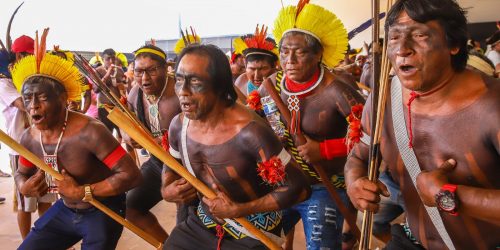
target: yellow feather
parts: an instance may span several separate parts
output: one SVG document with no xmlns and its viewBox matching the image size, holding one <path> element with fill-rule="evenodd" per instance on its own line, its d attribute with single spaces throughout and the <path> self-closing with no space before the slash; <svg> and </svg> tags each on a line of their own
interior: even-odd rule
<svg viewBox="0 0 500 250">
<path fill-rule="evenodd" d="M 348 42 L 347 32 L 341 21 L 336 16 L 336 15 L 320 6 L 313 4 L 306 4 L 296 18 L 296 14 L 297 10 L 295 6 L 289 6 L 281 10 L 276 20 L 275 20 L 273 33 L 278 45 L 283 35 L 288 30 L 294 28 L 305 30 L 316 35 L 319 39 L 324 49 L 323 56 L 323 63 L 332 68 L 338 64 L 344 57 Z"/>
<path fill-rule="evenodd" d="M 233 42 L 234 53 L 237 54 L 243 54 L 243 51 L 247 49 L 248 47 L 246 43 L 245 43 L 241 37 L 238 37 L 234 39 Z"/>
<path fill-rule="evenodd" d="M 183 38 L 180 38 L 176 43 L 174 49 L 174 53 L 179 54 L 186 46 L 186 45 Z M 186 40 L 191 44 L 197 44 L 201 43 L 201 39 L 198 35 L 194 36 L 189 34 L 185 36 Z"/>
<path fill-rule="evenodd" d="M 64 87 L 68 96 L 68 100 L 73 101 L 79 99 L 81 94 L 82 76 L 78 70 L 71 61 L 63 59 L 58 56 L 46 53 L 40 63 L 40 70 L 38 74 L 47 76 L 58 80 Z M 21 92 L 23 85 L 27 78 L 37 73 L 35 56 L 31 55 L 22 59 L 14 65 L 12 72 L 13 82 L 19 92 Z"/>
</svg>

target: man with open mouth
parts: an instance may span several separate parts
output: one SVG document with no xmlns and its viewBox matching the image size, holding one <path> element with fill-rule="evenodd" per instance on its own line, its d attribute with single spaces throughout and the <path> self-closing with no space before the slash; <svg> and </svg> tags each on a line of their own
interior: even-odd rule
<svg viewBox="0 0 500 250">
<path fill-rule="evenodd" d="M 237 224 L 225 219 L 246 217 L 258 228 L 275 237 L 280 235 L 282 219 L 281 210 L 307 198 L 310 192 L 306 179 L 266 122 L 251 110 L 236 102 L 237 96 L 233 83 L 228 60 L 220 49 L 212 45 L 194 45 L 185 48 L 179 56 L 176 68 L 176 92 L 183 112 L 173 119 L 169 131 L 170 153 L 176 158 L 182 161 L 185 167 L 200 180 L 216 192 L 217 197 L 212 199 L 203 197 L 197 208 L 190 209 L 187 220 L 179 224 L 174 228 L 166 242 L 165 249 L 241 249 L 266 249 L 266 247 Z M 164 186 L 180 177 L 165 167 L 164 176 Z"/>
<path fill-rule="evenodd" d="M 392 239 L 387 245 L 387 249 L 498 249 L 500 242 L 500 173 L 498 169 L 500 162 L 500 80 L 467 69 L 467 22 L 464 11 L 455 0 L 399 0 L 391 8 L 386 18 L 387 54 L 396 75 L 389 84 L 390 88 L 382 130 L 380 147 L 382 157 L 396 183 L 400 185 L 406 211 L 407 225 L 393 225 L 391 229 Z M 364 110 L 362 125 L 363 136 L 361 142 L 356 145 L 346 164 L 346 181 L 351 202 L 360 210 L 378 211 L 380 195 L 388 196 L 387 188 L 380 181 L 372 182 L 367 179 L 367 166 L 371 131 L 370 127 L 372 108 L 368 104 Z"/>
<path fill-rule="evenodd" d="M 114 249 L 124 227 L 87 202 L 95 198 L 121 216 L 125 214 L 125 192 L 141 182 L 140 172 L 131 158 L 102 123 L 77 112 L 69 111 L 66 106 L 68 100 L 75 100 L 81 93 L 81 76 L 77 68 L 60 57 L 45 52 L 45 39 L 48 29 L 42 34 L 42 41 L 35 44 L 35 55 L 27 56 L 16 63 L 12 70 L 13 83 L 22 95 L 24 104 L 33 124 L 26 130 L 21 138 L 21 144 L 37 156 L 43 159 L 47 165 L 62 174 L 63 180 L 56 180 L 36 167 L 33 163 L 21 156 L 19 160 L 19 167 L 15 175 L 16 184 L 22 194 L 29 197 L 40 197 L 47 193 L 59 194 L 61 198 L 54 203 L 45 214 L 36 221 L 33 229 L 24 240 L 18 249 L 67 249 L 82 240 L 82 248 L 97 249 Z"/>
</svg>

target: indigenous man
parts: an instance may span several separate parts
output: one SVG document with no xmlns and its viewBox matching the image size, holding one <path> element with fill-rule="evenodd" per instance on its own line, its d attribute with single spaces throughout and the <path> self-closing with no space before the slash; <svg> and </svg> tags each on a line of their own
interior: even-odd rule
<svg viewBox="0 0 500 250">
<path fill-rule="evenodd" d="M 141 179 L 139 171 L 132 160 L 111 134 L 101 123 L 82 114 L 66 110 L 66 100 L 74 100 L 81 93 L 80 82 L 81 76 L 76 68 L 63 59 L 55 55 L 38 53 L 38 56 L 29 56 L 17 62 L 12 71 L 13 80 L 16 87 L 21 92 L 25 106 L 34 125 L 26 130 L 21 139 L 21 144 L 63 175 L 63 180 L 57 181 L 46 174 L 21 156 L 15 178 L 18 188 L 24 196 L 39 197 L 48 192 L 58 192 L 62 197 L 36 222 L 33 229 L 18 249 L 66 249 L 83 239 L 82 248 L 97 249 L 114 249 L 122 231 L 122 226 L 85 201 L 97 199 L 117 213 L 124 216 L 125 206 L 125 192 L 138 184 Z M 41 51 L 45 47 L 42 40 Z"/>
<path fill-rule="evenodd" d="M 6 123 L 7 132 L 15 141 L 19 142 L 23 132 L 29 125 L 28 119 L 21 95 L 16 89 L 11 78 L 10 73 L 7 69 L 7 64 L 2 66 L 2 72 L 5 72 L 4 77 L 0 77 L 0 104 Z M 56 201 L 57 196 L 53 194 L 47 194 L 40 198 L 32 197 L 27 197 L 21 194 L 16 187 L 15 192 L 17 203 L 17 219 L 20 232 L 23 239 L 28 235 L 31 227 L 31 214 L 37 210 L 40 217 L 50 207 L 51 203 Z M 33 54 L 34 46 L 34 41 L 31 37 L 23 35 L 14 41 L 12 48 L 14 54 L 11 59 L 10 53 L 3 51 L 1 56 L 8 62 L 14 58 L 14 62 L 20 60 L 26 56 Z M 17 172 L 19 156 L 17 152 L 10 150 L 9 152 L 10 162 L 13 173 Z"/>
<path fill-rule="evenodd" d="M 293 139 L 288 134 L 286 142 L 297 161 L 308 174 L 309 180 L 312 185 L 312 193 L 311 198 L 286 211 L 284 215 L 284 230 L 287 234 L 302 217 L 308 250 L 322 248 L 341 249 L 341 239 L 343 216 L 338 210 L 338 206 L 329 195 L 327 189 L 319 180 L 318 175 L 308 163 L 316 165 L 324 169 L 330 179 L 338 189 L 337 193 L 348 205 L 348 201 L 343 181 L 343 170 L 348 150 L 345 139 L 348 126 L 346 119 L 350 114 L 353 106 L 361 106 L 364 100 L 350 85 L 340 80 L 333 74 L 323 67 L 322 63 L 332 68 L 344 58 L 343 54 L 347 47 L 347 34 L 343 26 L 334 14 L 319 6 L 302 1 L 303 6 L 290 6 L 283 9 L 275 22 L 274 37 L 279 40 L 280 62 L 284 72 L 279 72 L 268 79 L 281 91 L 281 98 L 284 102 L 288 102 L 288 107 L 292 113 L 292 119 L 291 124 L 287 124 L 293 134 L 303 133 L 306 137 L 306 143 L 297 147 Z M 294 20 L 297 15 L 297 24 L 290 23 L 285 20 Z M 322 25 L 312 25 L 313 21 Z M 306 13 L 315 13 L 314 16 Z"/>
<path fill-rule="evenodd" d="M 245 73 L 240 75 L 235 81 L 235 85 L 247 98 L 253 91 L 257 91 L 264 80 L 276 71 L 276 64 L 278 60 L 276 43 L 275 43 L 274 39 L 266 37 L 267 33 L 267 27 L 263 26 L 260 31 L 258 25 L 254 34 L 249 34 L 236 39 L 233 42 L 236 53 L 240 52 L 243 54 L 245 61 Z"/>
<path fill-rule="evenodd" d="M 128 97 L 130 109 L 137 114 L 138 118 L 150 131 L 159 144 L 166 146 L 168 151 L 168 129 L 171 121 L 174 116 L 181 112 L 179 102 L 174 89 L 175 83 L 173 77 L 167 77 L 166 55 L 164 51 L 153 45 L 146 45 L 135 51 L 135 58 L 133 71 L 135 83 Z M 141 172 L 144 180 L 142 184 L 127 193 L 127 219 L 151 234 L 160 242 L 164 242 L 168 235 L 158 222 L 156 218 L 149 210 L 163 199 L 160 192 L 161 186 L 161 175 L 163 163 L 153 155 L 141 166 Z M 141 147 L 127 137 L 124 133 L 123 135 L 126 142 L 132 146 Z"/>
<path fill-rule="evenodd" d="M 242 54 L 233 52 L 232 54 L 231 52 L 231 57 L 229 58 L 231 73 L 232 71 L 232 81 L 235 82 L 236 80 L 241 74 L 245 73 L 245 65 L 244 58 Z"/>
<path fill-rule="evenodd" d="M 102 82 L 106 84 L 107 86 L 116 97 L 121 98 L 120 90 L 124 88 L 124 84 L 126 83 L 126 78 L 122 69 L 115 65 L 116 59 L 116 52 L 112 49 L 105 49 L 102 54 L 103 65 L 96 68 L 96 72 L 100 75 Z M 118 127 L 110 121 L 107 117 L 108 113 L 104 106 L 107 105 L 112 105 L 112 103 L 103 93 L 98 93 L 97 99 L 98 103 L 98 119 L 112 132 L 114 128 L 119 131 Z M 99 91 L 97 87 L 98 86 L 94 86 L 94 91 L 97 92 Z"/>
<path fill-rule="evenodd" d="M 212 45 L 196 45 L 185 48 L 180 55 L 176 70 L 176 91 L 183 113 L 175 117 L 170 126 L 170 151 L 174 157 L 181 159 L 185 166 L 204 183 L 215 190 L 217 197 L 213 199 L 204 198 L 196 210 L 191 209 L 186 221 L 176 226 L 166 242 L 165 249 L 203 249 L 216 246 L 223 249 L 266 249 L 262 243 L 245 235 L 240 226 L 224 223 L 224 218 L 246 217 L 263 230 L 278 235 L 281 227 L 281 210 L 303 200 L 310 194 L 305 177 L 291 159 L 290 155 L 285 151 L 271 129 L 252 111 L 236 103 L 236 93 L 232 84 L 229 63 L 221 50 Z M 179 177 L 170 170 L 165 168 L 164 186 Z"/>
<path fill-rule="evenodd" d="M 467 61 L 467 22 L 463 11 L 454 0 L 400 0 L 390 9 L 386 22 L 386 32 L 388 36 L 388 55 L 397 76 L 392 81 L 382 129 L 381 153 L 395 181 L 400 185 L 405 204 L 407 220 L 413 239 L 409 239 L 401 226 L 392 227 L 393 240 L 388 243 L 388 249 L 492 249 L 500 247 L 500 173 L 498 169 L 500 161 L 500 81 L 465 69 Z M 387 188 L 379 182 L 374 183 L 367 180 L 368 145 L 358 142 L 346 165 L 346 180 L 351 201 L 360 210 L 378 211 L 379 194 L 388 195 Z M 368 105 L 363 111 L 362 130 L 366 133 L 360 140 L 369 142 L 371 109 Z M 416 241 L 421 245 L 415 245 L 412 241 Z"/>
</svg>

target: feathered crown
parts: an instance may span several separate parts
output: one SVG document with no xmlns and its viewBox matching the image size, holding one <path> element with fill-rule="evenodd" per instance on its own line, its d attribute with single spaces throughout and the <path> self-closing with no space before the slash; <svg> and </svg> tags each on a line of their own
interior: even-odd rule
<svg viewBox="0 0 500 250">
<path fill-rule="evenodd" d="M 46 52 L 46 38 L 49 30 L 47 27 L 43 33 L 39 43 L 38 32 L 36 32 L 34 54 L 23 58 L 14 65 L 12 71 L 12 80 L 18 91 L 20 92 L 24 83 L 30 78 L 36 76 L 48 77 L 57 81 L 63 85 L 68 95 L 68 100 L 72 101 L 80 99 L 82 82 L 81 81 L 82 77 L 77 68 L 73 64 L 73 62 L 64 59 L 60 57 Z"/>
<path fill-rule="evenodd" d="M 260 54 L 267 55 L 273 57 L 276 61 L 278 58 L 278 51 L 275 40 L 267 37 L 267 28 L 264 24 L 259 30 L 259 24 L 256 27 L 255 33 L 239 37 L 233 40 L 233 45 L 236 54 L 243 54 L 245 57 L 249 55 L 256 54 Z"/>
<path fill-rule="evenodd" d="M 300 0 L 297 6 L 289 6 L 281 9 L 274 23 L 274 28 L 273 33 L 276 40 L 280 41 L 285 33 L 292 31 L 296 31 L 308 34 L 316 38 L 322 45 L 324 50 L 322 59 L 324 64 L 331 68 L 337 65 L 344 57 L 348 42 L 347 36 L 347 32 L 341 21 L 336 16 L 336 15 L 320 6 L 314 4 L 310 4 L 308 0 Z"/>
<path fill-rule="evenodd" d="M 201 39 L 196 33 L 194 29 L 190 26 L 191 33 L 190 35 L 186 27 L 185 33 L 181 30 L 180 29 L 181 37 L 176 43 L 174 49 L 174 53 L 178 54 L 187 46 L 191 44 L 199 44 L 201 43 Z"/>
</svg>

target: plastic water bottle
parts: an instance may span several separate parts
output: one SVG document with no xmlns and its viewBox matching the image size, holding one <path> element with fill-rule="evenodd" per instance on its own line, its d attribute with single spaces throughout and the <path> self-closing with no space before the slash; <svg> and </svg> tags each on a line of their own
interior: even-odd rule
<svg viewBox="0 0 500 250">
<path fill-rule="evenodd" d="M 270 124 L 276 135 L 280 136 L 278 137 L 283 137 L 285 132 L 285 128 L 283 123 L 281 122 L 280 117 L 280 113 L 274 100 L 269 96 L 261 97 L 261 101 L 266 118 Z"/>
</svg>

